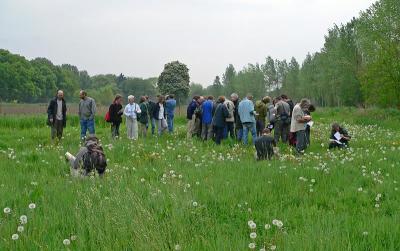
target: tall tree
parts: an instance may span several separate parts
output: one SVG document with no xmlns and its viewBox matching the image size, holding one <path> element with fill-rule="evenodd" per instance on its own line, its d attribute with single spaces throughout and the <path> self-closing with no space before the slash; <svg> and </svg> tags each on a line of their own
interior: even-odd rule
<svg viewBox="0 0 400 251">
<path fill-rule="evenodd" d="M 177 98 L 178 102 L 181 100 L 185 100 L 188 96 L 190 88 L 189 85 L 190 79 L 189 74 L 189 70 L 186 65 L 178 61 L 174 61 L 169 63 L 165 64 L 163 72 L 159 76 L 157 84 L 160 91 L 162 95 L 170 94 L 174 94 Z"/>
</svg>

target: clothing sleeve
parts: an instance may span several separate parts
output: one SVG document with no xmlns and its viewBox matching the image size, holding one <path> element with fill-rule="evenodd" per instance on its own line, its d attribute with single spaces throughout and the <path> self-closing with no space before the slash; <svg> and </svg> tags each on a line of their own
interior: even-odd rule
<svg viewBox="0 0 400 251">
<path fill-rule="evenodd" d="M 48 116 L 48 119 L 52 118 L 53 114 L 53 104 L 52 106 L 53 101 L 51 100 L 48 106 L 47 112 Z"/>
<path fill-rule="evenodd" d="M 223 106 L 223 110 L 224 116 L 225 118 L 229 118 L 230 116 L 229 112 L 226 106 L 224 104 Z"/>
<path fill-rule="evenodd" d="M 139 113 L 140 115 L 141 111 L 140 106 L 138 105 L 136 105 L 136 113 Z"/>
<path fill-rule="evenodd" d="M 126 105 L 124 111 L 125 112 L 123 112 L 126 117 L 129 117 L 130 115 L 128 111 L 128 105 Z"/>
<path fill-rule="evenodd" d="M 293 112 L 293 116 L 296 121 L 299 122 L 299 121 L 302 117 L 302 115 L 300 111 L 300 108 L 296 108 L 298 109 L 294 109 Z"/>
<path fill-rule="evenodd" d="M 90 119 L 94 119 L 96 112 L 96 104 L 94 99 L 92 99 L 92 103 L 91 110 L 92 114 L 90 118 Z"/>
<path fill-rule="evenodd" d="M 82 163 L 84 154 L 87 152 L 87 148 L 86 147 L 82 147 L 77 154 L 75 158 L 75 162 L 74 160 L 72 168 L 73 167 L 75 169 L 81 168 L 80 167 Z"/>
<path fill-rule="evenodd" d="M 78 107 L 78 116 L 81 117 L 81 102 L 79 102 Z"/>
<path fill-rule="evenodd" d="M 349 135 L 347 130 L 346 129 L 342 129 L 343 131 L 342 135 L 343 134 L 346 138 L 347 137 L 351 138 L 351 136 Z"/>
</svg>

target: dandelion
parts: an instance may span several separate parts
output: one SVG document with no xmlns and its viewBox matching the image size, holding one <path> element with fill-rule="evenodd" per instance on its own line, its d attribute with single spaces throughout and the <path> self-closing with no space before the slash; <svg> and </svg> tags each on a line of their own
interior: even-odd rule
<svg viewBox="0 0 400 251">
<path fill-rule="evenodd" d="M 67 246 L 70 245 L 71 241 L 68 239 L 64 239 L 63 242 L 63 244 Z"/>
<path fill-rule="evenodd" d="M 144 178 L 140 178 L 142 179 L 140 180 L 142 183 L 146 181 L 145 180 Z"/>
<path fill-rule="evenodd" d="M 32 210 L 36 208 L 36 207 L 35 203 L 30 203 L 29 205 L 29 209 L 33 209 Z"/>
<path fill-rule="evenodd" d="M 197 205 L 199 204 L 195 201 L 191 204 L 195 207 L 199 206 Z"/>
<path fill-rule="evenodd" d="M 252 232 L 251 234 L 250 232 L 250 237 L 251 239 L 255 239 L 257 236 L 258 235 L 254 232 Z"/>
<path fill-rule="evenodd" d="M 315 179 L 311 179 L 311 183 L 315 183 Z"/>
<path fill-rule="evenodd" d="M 362 235 L 367 236 L 368 234 L 367 230 L 366 232 L 365 230 L 362 234 Z"/>
<path fill-rule="evenodd" d="M 379 208 L 380 206 L 377 202 L 375 205 L 375 208 Z"/>
<path fill-rule="evenodd" d="M 27 216 L 25 215 L 24 215 L 20 216 L 21 225 L 22 224 L 26 224 L 27 222 Z"/>
<path fill-rule="evenodd" d="M 17 231 L 21 233 L 22 232 L 24 231 L 24 228 L 21 224 L 19 227 L 18 225 Z"/>
<path fill-rule="evenodd" d="M 276 245 L 271 245 L 270 248 L 270 250 L 276 250 Z"/>
<path fill-rule="evenodd" d="M 248 247 L 251 249 L 255 249 L 256 245 L 255 243 L 249 243 Z"/>
<path fill-rule="evenodd" d="M 253 222 L 249 225 L 250 229 L 256 229 L 256 224 Z"/>
<path fill-rule="evenodd" d="M 282 221 L 278 221 L 277 226 L 278 228 L 282 228 L 283 226 L 283 222 Z"/>
<path fill-rule="evenodd" d="M 18 240 L 19 239 L 19 235 L 18 234 L 14 234 L 11 236 L 12 240 Z"/>
<path fill-rule="evenodd" d="M 181 246 L 178 244 L 175 245 L 175 250 L 181 250 Z"/>
<path fill-rule="evenodd" d="M 265 247 L 264 247 L 259 250 L 260 251 L 266 251 Z"/>
<path fill-rule="evenodd" d="M 362 186 L 361 188 L 360 186 L 358 189 L 359 192 L 362 192 L 363 190 Z"/>
<path fill-rule="evenodd" d="M 11 213 L 11 209 L 8 207 L 7 207 L 3 209 L 3 212 L 6 214 L 10 214 Z"/>
<path fill-rule="evenodd" d="M 277 225 L 279 221 L 280 220 L 274 219 L 272 222 L 273 225 Z"/>
<path fill-rule="evenodd" d="M 271 225 L 270 224 L 266 224 L 265 227 L 266 231 L 267 230 L 271 228 Z"/>
<path fill-rule="evenodd" d="M 71 241 L 75 241 L 77 238 L 77 236 L 75 235 L 73 235 L 70 237 Z"/>
</svg>

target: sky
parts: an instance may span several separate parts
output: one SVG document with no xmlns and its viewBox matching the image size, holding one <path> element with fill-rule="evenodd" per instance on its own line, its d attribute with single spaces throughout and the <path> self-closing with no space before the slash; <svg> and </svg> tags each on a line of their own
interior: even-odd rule
<svg viewBox="0 0 400 251">
<path fill-rule="evenodd" d="M 165 64 L 171 61 L 179 60 L 188 66 L 191 82 L 199 83 L 204 86 L 211 85 L 216 75 L 221 76 L 229 64 L 233 64 L 237 71 L 249 63 L 264 63 L 267 56 L 289 60 L 293 56 L 300 62 L 305 58 L 306 54 L 318 51 L 323 47 L 324 36 L 334 24 L 344 24 L 358 16 L 360 11 L 368 8 L 376 0 L 140 0 L 14 0 L 0 0 L 0 47 L 31 59 L 37 57 L 46 57 L 56 64 L 68 63 L 76 66 L 81 70 L 87 70 L 90 75 L 110 73 L 146 78 L 159 76 Z"/>
</svg>

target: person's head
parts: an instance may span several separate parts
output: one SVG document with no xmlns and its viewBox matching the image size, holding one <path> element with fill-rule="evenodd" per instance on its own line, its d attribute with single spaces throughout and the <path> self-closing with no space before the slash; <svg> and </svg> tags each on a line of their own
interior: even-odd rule
<svg viewBox="0 0 400 251">
<path fill-rule="evenodd" d="M 262 102 L 265 104 L 268 104 L 270 102 L 271 98 L 268 96 L 266 96 L 262 98 Z"/>
<path fill-rule="evenodd" d="M 281 97 L 284 101 L 288 100 L 288 96 L 284 94 L 282 94 Z"/>
<path fill-rule="evenodd" d="M 249 94 L 246 95 L 246 96 L 248 100 L 253 100 L 253 95 L 249 93 Z"/>
<path fill-rule="evenodd" d="M 282 98 L 283 97 L 279 96 L 275 98 L 276 102 L 278 102 L 282 100 Z"/>
<path fill-rule="evenodd" d="M 117 94 L 114 99 L 113 103 L 116 104 L 121 104 L 122 102 L 122 96 L 119 94 Z"/>
<path fill-rule="evenodd" d="M 340 129 L 340 125 L 336 122 L 332 124 L 332 132 L 338 132 Z"/>
<path fill-rule="evenodd" d="M 195 95 L 194 97 L 193 95 L 193 100 L 196 101 L 201 97 L 197 95 Z"/>
<path fill-rule="evenodd" d="M 174 94 L 169 94 L 168 97 L 168 99 L 174 99 Z"/>
<path fill-rule="evenodd" d="M 81 99 L 85 99 L 87 95 L 87 94 L 85 90 L 80 90 L 79 94 L 80 98 Z"/>
<path fill-rule="evenodd" d="M 223 96 L 219 96 L 218 99 L 218 101 L 216 102 L 220 103 L 224 103 L 225 101 L 225 97 Z"/>
<path fill-rule="evenodd" d="M 99 140 L 96 136 L 93 135 L 86 137 L 85 142 L 86 147 L 88 145 L 94 144 L 98 144 L 99 142 Z"/>
<path fill-rule="evenodd" d="M 231 101 L 235 102 L 236 101 L 240 98 L 239 97 L 237 93 L 232 93 L 230 97 L 231 97 Z"/>
<path fill-rule="evenodd" d="M 146 96 L 141 96 L 140 99 L 140 103 L 146 102 L 147 99 Z"/>
<path fill-rule="evenodd" d="M 128 101 L 131 105 L 132 103 L 133 105 L 135 98 L 133 95 L 129 95 L 128 97 Z"/>
<path fill-rule="evenodd" d="M 272 131 L 268 128 L 264 128 L 262 132 L 263 135 L 269 135 L 271 132 Z"/>
<path fill-rule="evenodd" d="M 214 97 L 211 95 L 209 95 L 207 98 L 207 100 L 212 100 L 210 101 L 214 100 Z"/>
<path fill-rule="evenodd" d="M 310 105 L 310 100 L 303 98 L 302 100 L 301 98 L 300 105 L 301 109 L 308 109 Z"/>
<path fill-rule="evenodd" d="M 310 112 L 314 112 L 316 109 L 314 105 L 312 104 L 310 104 L 308 108 L 309 113 Z"/>
<path fill-rule="evenodd" d="M 166 98 L 162 95 L 158 95 L 157 99 L 158 97 L 158 100 L 159 103 L 164 103 L 165 99 Z"/>
<path fill-rule="evenodd" d="M 62 90 L 58 90 L 57 93 L 57 97 L 59 100 L 63 99 L 64 95 L 64 92 Z"/>
<path fill-rule="evenodd" d="M 197 99 L 198 104 L 202 104 L 204 101 L 205 100 L 204 96 L 200 96 L 198 100 Z"/>
</svg>

